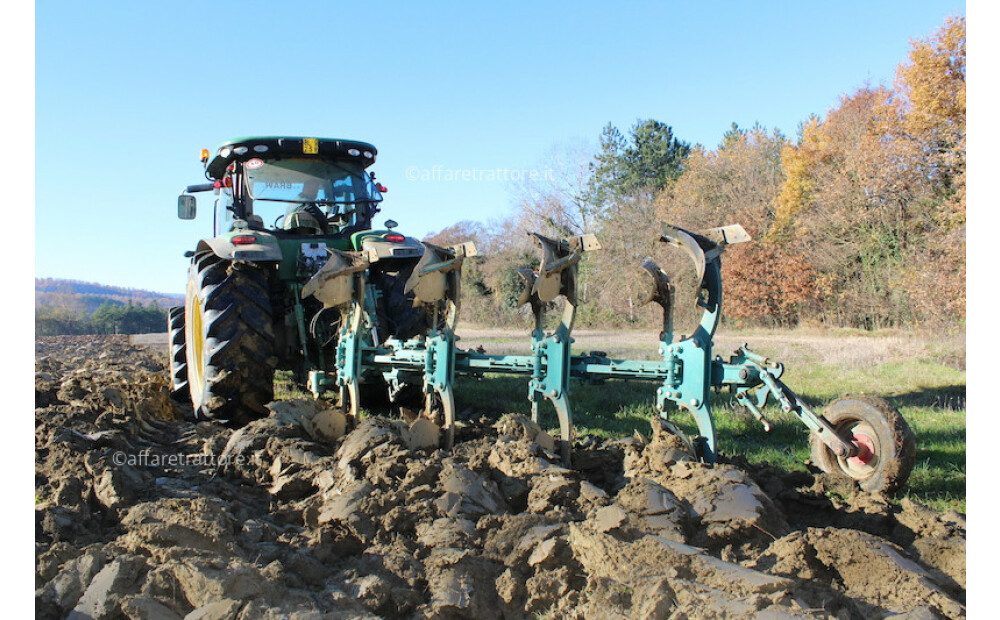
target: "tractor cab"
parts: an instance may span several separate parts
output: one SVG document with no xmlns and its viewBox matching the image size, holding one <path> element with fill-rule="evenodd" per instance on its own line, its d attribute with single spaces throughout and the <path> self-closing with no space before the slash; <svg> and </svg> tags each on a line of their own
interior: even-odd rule
<svg viewBox="0 0 1000 620">
<path fill-rule="evenodd" d="M 376 149 L 370 144 L 354 141 L 309 138 L 263 137 L 233 140 L 222 145 L 212 160 L 204 150 L 202 160 L 206 167 L 206 176 L 212 183 L 188 187 L 179 200 L 179 216 L 186 219 L 194 216 L 194 202 L 190 192 L 214 190 L 216 194 L 215 235 L 224 234 L 232 229 L 236 220 L 245 221 L 249 229 L 268 231 L 278 237 L 321 236 L 344 236 L 370 228 L 384 189 L 366 169 L 375 161 Z"/>
<path fill-rule="evenodd" d="M 237 184 L 240 194 L 234 202 L 242 204 L 247 221 L 268 229 L 295 234 L 333 234 L 346 231 L 370 228 L 370 222 L 382 197 L 374 181 L 356 161 L 296 158 L 267 161 L 261 158 L 252 158 L 242 165 L 242 182 Z"/>
</svg>

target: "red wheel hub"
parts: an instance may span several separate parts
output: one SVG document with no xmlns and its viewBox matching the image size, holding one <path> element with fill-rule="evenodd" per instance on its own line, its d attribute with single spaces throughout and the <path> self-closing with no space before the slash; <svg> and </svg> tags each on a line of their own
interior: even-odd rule
<svg viewBox="0 0 1000 620">
<path fill-rule="evenodd" d="M 864 466 L 869 464 L 875 457 L 875 449 L 874 440 L 868 435 L 864 433 L 854 433 L 851 440 L 852 444 L 856 446 L 859 450 L 858 454 L 848 459 L 849 463 L 854 466 Z"/>
</svg>

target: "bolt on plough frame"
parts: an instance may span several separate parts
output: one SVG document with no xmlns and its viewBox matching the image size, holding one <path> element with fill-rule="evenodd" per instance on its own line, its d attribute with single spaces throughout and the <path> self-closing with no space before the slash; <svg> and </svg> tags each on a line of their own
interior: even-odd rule
<svg viewBox="0 0 1000 620">
<path fill-rule="evenodd" d="M 313 296 L 342 313 L 335 372 L 310 371 L 309 386 L 315 396 L 338 390 L 344 413 L 356 417 L 360 408 L 360 383 L 376 372 L 393 388 L 405 383 L 423 385 L 425 414 L 441 423 L 445 448 L 454 444 L 455 415 L 454 382 L 456 376 L 479 376 L 487 372 L 528 376 L 528 396 L 533 420 L 538 421 L 539 404 L 544 398 L 553 404 L 560 424 L 558 443 L 563 460 L 569 464 L 573 437 L 570 380 L 599 381 L 609 379 L 643 380 L 656 384 L 655 401 L 660 417 L 666 420 L 675 409 L 690 412 L 697 424 L 699 435 L 689 440 L 696 456 L 705 463 L 715 463 L 718 452 L 710 396 L 711 390 L 728 386 L 740 402 L 770 431 L 762 410 L 772 397 L 785 412 L 795 414 L 812 432 L 813 440 L 858 481 L 871 477 L 878 458 L 893 459 L 895 452 L 880 451 L 883 444 L 893 443 L 897 438 L 878 429 L 878 423 L 837 427 L 811 409 L 781 381 L 784 366 L 741 345 L 727 360 L 713 354 L 713 337 L 721 320 L 722 298 L 721 256 L 727 245 L 751 240 L 739 224 L 694 233 L 671 225 L 659 239 L 686 252 L 695 265 L 700 285 L 697 304 L 704 310 L 694 334 L 675 342 L 671 321 L 673 288 L 666 273 L 650 259 L 642 265 L 643 291 L 641 303 L 657 302 L 663 309 L 663 327 L 659 339 L 660 361 L 614 360 L 601 353 L 572 354 L 572 327 L 577 309 L 577 269 L 583 253 L 601 248 L 595 236 L 583 235 L 557 240 L 531 233 L 542 254 L 536 271 L 520 271 L 525 285 L 518 304 L 529 305 L 534 317 L 530 355 L 493 355 L 457 348 L 456 326 L 460 302 L 461 269 L 464 258 L 477 255 L 472 243 L 445 248 L 424 243 L 425 251 L 405 287 L 434 319 L 426 333 L 405 341 L 389 338 L 376 347 L 369 331 L 378 328 L 364 316 L 367 265 L 379 259 L 375 253 L 330 251 L 330 261 L 303 287 L 302 296 Z M 565 300 L 560 322 L 550 333 L 544 329 L 546 308 L 561 295 Z"/>
</svg>

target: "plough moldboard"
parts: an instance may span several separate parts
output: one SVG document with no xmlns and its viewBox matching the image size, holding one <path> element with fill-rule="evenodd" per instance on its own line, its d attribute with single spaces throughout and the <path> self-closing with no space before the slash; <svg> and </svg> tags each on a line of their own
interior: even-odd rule
<svg viewBox="0 0 1000 620">
<path fill-rule="evenodd" d="M 722 295 L 721 257 L 726 245 L 748 241 L 750 237 L 738 224 L 694 233 L 677 227 L 668 227 L 659 240 L 683 250 L 693 261 L 700 284 L 697 304 L 704 310 L 694 334 L 675 341 L 672 324 L 673 287 L 665 272 L 650 259 L 641 265 L 641 303 L 656 303 L 663 308 L 658 361 L 611 359 L 601 352 L 572 353 L 572 331 L 578 303 L 577 270 L 583 253 L 601 249 L 593 234 L 558 240 L 532 233 L 541 255 L 537 270 L 520 272 L 525 285 L 519 303 L 529 305 L 534 318 L 530 355 L 493 355 L 457 347 L 456 327 L 460 305 L 462 260 L 477 253 L 471 243 L 445 248 L 424 244 L 425 250 L 405 286 L 414 293 L 414 305 L 423 307 L 431 319 L 425 332 L 407 340 L 392 338 L 379 342 L 376 323 L 366 314 L 366 277 L 368 262 L 379 260 L 375 253 L 330 251 L 331 257 L 302 289 L 302 297 L 312 296 L 342 313 L 336 357 L 336 372 L 310 371 L 309 387 L 316 396 L 338 390 L 344 413 L 355 418 L 363 405 L 361 385 L 368 377 L 381 375 L 392 394 L 405 385 L 422 385 L 424 396 L 424 414 L 441 424 L 443 446 L 449 449 L 455 439 L 455 377 L 495 373 L 527 376 L 527 394 L 536 423 L 542 399 L 551 402 L 559 419 L 558 445 L 565 462 L 570 462 L 573 425 L 570 391 L 571 379 L 592 382 L 615 379 L 644 380 L 656 386 L 655 403 L 660 416 L 666 420 L 676 410 L 688 411 L 697 423 L 699 435 L 689 441 L 698 459 L 712 464 L 718 455 L 710 391 L 725 387 L 769 430 L 761 409 L 773 398 L 784 411 L 796 415 L 812 432 L 814 447 L 826 452 L 822 461 L 854 478 L 870 490 L 889 490 L 901 484 L 897 479 L 885 481 L 878 471 L 897 468 L 890 461 L 907 458 L 912 449 L 912 433 L 907 446 L 896 431 L 865 415 L 855 415 L 839 426 L 812 410 L 781 381 L 784 366 L 741 345 L 727 360 L 715 355 L 713 339 L 721 319 Z M 545 315 L 559 296 L 565 299 L 558 326 L 547 332 Z"/>
</svg>

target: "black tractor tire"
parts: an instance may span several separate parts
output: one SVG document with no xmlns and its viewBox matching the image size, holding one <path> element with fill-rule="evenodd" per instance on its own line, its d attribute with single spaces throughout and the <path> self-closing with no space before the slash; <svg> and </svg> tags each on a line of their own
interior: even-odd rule
<svg viewBox="0 0 1000 620">
<path fill-rule="evenodd" d="M 269 414 L 265 405 L 273 400 L 276 359 L 274 352 L 275 344 L 267 274 L 262 268 L 253 264 L 224 260 L 209 252 L 199 252 L 194 257 L 190 268 L 186 295 L 185 320 L 186 355 L 189 392 L 196 419 L 219 421 L 235 428 Z"/>
<path fill-rule="evenodd" d="M 190 402 L 190 393 L 188 384 L 184 311 L 184 306 L 175 306 L 168 309 L 167 316 L 168 338 L 168 354 L 170 361 L 171 390 L 170 395 L 173 400 L 182 403 Z"/>
<path fill-rule="evenodd" d="M 882 493 L 891 497 L 904 487 L 914 466 L 916 455 L 916 443 L 914 434 L 898 410 L 883 399 L 866 395 L 859 395 L 839 399 L 827 406 L 824 416 L 842 438 L 859 446 L 862 450 L 860 455 L 850 458 L 837 457 L 823 442 L 816 433 L 811 433 L 810 440 L 812 462 L 824 472 L 855 481 L 861 489 L 870 493 Z"/>
<path fill-rule="evenodd" d="M 423 307 L 413 307 L 414 293 L 405 293 L 405 286 L 416 263 L 400 267 L 398 271 L 378 270 L 371 273 L 371 283 L 380 293 L 377 308 L 380 341 L 391 336 L 404 340 L 427 333 L 431 326 L 431 319 Z"/>
</svg>

